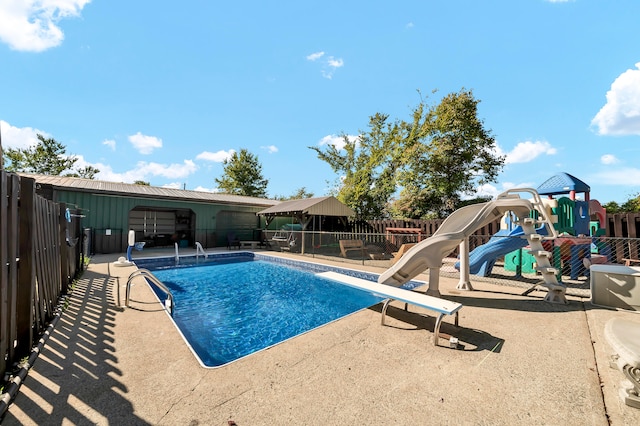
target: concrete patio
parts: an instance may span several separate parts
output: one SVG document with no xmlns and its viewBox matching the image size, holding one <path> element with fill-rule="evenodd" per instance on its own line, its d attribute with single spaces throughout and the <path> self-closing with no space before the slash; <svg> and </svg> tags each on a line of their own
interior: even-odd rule
<svg viewBox="0 0 640 426">
<path fill-rule="evenodd" d="M 124 287 L 133 267 L 113 267 L 118 256 L 96 255 L 69 297 L 69 305 L 3 421 L 4 425 L 27 424 L 228 425 L 230 420 L 241 426 L 253 425 L 434 424 L 503 424 L 640 425 L 640 410 L 624 406 L 617 393 L 623 375 L 609 366 L 609 347 L 603 336 L 605 322 L 612 317 L 625 317 L 640 322 L 637 313 L 593 307 L 588 300 L 571 295 L 569 306 L 543 303 L 544 291 L 521 296 L 521 288 L 474 282 L 475 292 L 456 291 L 457 280 L 441 278 L 442 297 L 462 303 L 459 329 L 447 317 L 441 331 L 458 337 L 463 348 L 458 350 L 433 345 L 434 314 L 411 306 L 408 314 L 397 301 L 388 309 L 387 326 L 380 326 L 380 304 L 215 370 L 201 367 L 148 287 L 140 282 L 132 287 L 133 308 L 124 308 Z"/>
</svg>

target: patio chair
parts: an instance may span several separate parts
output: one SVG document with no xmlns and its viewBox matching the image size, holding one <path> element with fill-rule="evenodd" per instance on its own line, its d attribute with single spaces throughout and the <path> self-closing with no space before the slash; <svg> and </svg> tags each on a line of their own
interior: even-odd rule
<svg viewBox="0 0 640 426">
<path fill-rule="evenodd" d="M 228 232 L 227 235 L 227 248 L 230 249 L 235 246 L 239 249 L 240 249 L 240 241 L 236 236 L 234 232 Z"/>
</svg>

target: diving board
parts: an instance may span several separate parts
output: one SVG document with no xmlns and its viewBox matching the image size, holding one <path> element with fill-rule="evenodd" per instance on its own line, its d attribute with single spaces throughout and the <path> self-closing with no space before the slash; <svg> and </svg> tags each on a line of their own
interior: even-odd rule
<svg viewBox="0 0 640 426">
<path fill-rule="evenodd" d="M 342 274 L 335 272 L 329 271 L 316 274 L 316 275 L 351 287 L 370 292 L 377 296 L 387 299 L 384 304 L 382 311 L 381 324 L 384 325 L 386 313 L 389 304 L 392 300 L 396 300 L 431 310 L 437 312 L 438 314 L 434 328 L 434 343 L 437 347 L 440 335 L 439 331 L 444 315 L 451 315 L 455 314 L 455 325 L 458 326 L 459 312 L 458 312 L 463 305 L 459 303 L 450 301 L 409 290 L 384 284 L 382 284 Z"/>
</svg>

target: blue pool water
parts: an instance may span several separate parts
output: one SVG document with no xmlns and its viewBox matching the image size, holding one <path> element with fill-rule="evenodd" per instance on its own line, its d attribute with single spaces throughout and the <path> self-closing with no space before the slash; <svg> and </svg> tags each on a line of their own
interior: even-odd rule
<svg viewBox="0 0 640 426">
<path fill-rule="evenodd" d="M 210 262 L 197 264 L 180 259 L 181 265 L 168 267 L 156 262 L 147 264 L 136 261 L 139 266 L 152 270 L 154 275 L 169 287 L 175 297 L 175 310 L 173 319 L 203 364 L 210 367 L 222 365 L 270 346 L 377 303 L 383 300 L 371 294 L 318 277 L 304 268 L 305 263 L 298 266 L 286 265 L 241 256 L 217 258 Z"/>
</svg>

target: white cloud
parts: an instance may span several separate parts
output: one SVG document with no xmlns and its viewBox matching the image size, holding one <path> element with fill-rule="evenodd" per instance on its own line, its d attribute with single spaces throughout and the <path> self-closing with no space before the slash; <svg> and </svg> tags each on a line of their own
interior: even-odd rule
<svg viewBox="0 0 640 426">
<path fill-rule="evenodd" d="M 488 184 L 480 185 L 477 189 L 476 194 L 472 195 L 467 195 L 465 194 L 461 197 L 464 199 L 470 199 L 482 196 L 489 196 L 495 198 L 498 194 L 502 192 L 496 186 Z"/>
<path fill-rule="evenodd" d="M 526 182 L 516 184 L 512 182 L 501 182 L 496 186 L 489 184 L 480 185 L 477 189 L 475 194 L 470 196 L 463 196 L 469 199 L 482 196 L 489 196 L 493 198 L 505 191 L 510 189 L 517 188 L 531 188 L 536 186 L 532 183 Z"/>
<path fill-rule="evenodd" d="M 0 40 L 8 45 L 12 49 L 20 51 L 40 52 L 61 44 L 64 38 L 64 34 L 58 23 L 63 19 L 71 17 L 78 17 L 84 7 L 91 0 L 2 0 L 0 4 Z"/>
<path fill-rule="evenodd" d="M 329 57 L 327 61 L 328 66 L 332 68 L 339 68 L 343 66 L 344 65 L 344 61 L 340 58 L 337 59 L 332 57 Z"/>
<path fill-rule="evenodd" d="M 265 150 L 270 154 L 278 152 L 278 148 L 274 145 L 271 145 L 267 146 L 261 146 L 261 148 Z"/>
<path fill-rule="evenodd" d="M 236 151 L 232 149 L 228 151 L 221 150 L 216 152 L 211 152 L 205 151 L 197 155 L 195 159 L 220 163 L 231 158 L 231 157 Z"/>
<path fill-rule="evenodd" d="M 310 61 L 315 61 L 323 56 L 324 56 L 325 52 L 321 51 L 319 52 L 313 53 L 307 56 L 306 59 Z"/>
<path fill-rule="evenodd" d="M 546 141 L 526 141 L 524 142 L 520 142 L 509 152 L 504 152 L 498 145 L 496 150 L 498 155 L 506 155 L 505 164 L 525 163 L 533 161 L 536 158 L 542 155 L 555 155 L 558 150 Z"/>
<path fill-rule="evenodd" d="M 218 188 L 207 188 L 200 186 L 197 187 L 193 190 L 195 191 L 212 193 L 220 192 Z"/>
<path fill-rule="evenodd" d="M 128 138 L 131 143 L 134 147 L 141 154 L 151 154 L 155 148 L 162 148 L 162 140 L 156 137 L 143 135 L 139 132 L 134 135 L 129 136 Z"/>
<path fill-rule="evenodd" d="M 601 156 L 600 160 L 602 164 L 609 165 L 615 164 L 619 162 L 619 159 L 614 155 L 610 154 L 606 154 L 602 156 Z"/>
<path fill-rule="evenodd" d="M 332 79 L 333 75 L 337 69 L 344 66 L 344 60 L 341 58 L 336 58 L 332 56 L 328 56 L 326 59 L 320 62 L 322 65 L 321 73 L 324 77 L 328 79 Z M 324 50 L 319 52 L 313 53 L 307 56 L 306 59 L 313 62 L 317 61 L 325 56 Z"/>
<path fill-rule="evenodd" d="M 114 140 L 104 140 L 102 143 L 102 144 L 107 146 L 112 149 L 111 150 L 115 151 L 116 149 L 116 141 Z"/>
<path fill-rule="evenodd" d="M 2 144 L 3 148 L 24 149 L 37 145 L 38 141 L 37 134 L 40 134 L 45 137 L 50 137 L 49 134 L 40 130 L 29 127 L 20 128 L 12 126 L 7 121 L 0 120 L 0 128 Z"/>
<path fill-rule="evenodd" d="M 159 176 L 170 179 L 183 178 L 193 174 L 198 168 L 192 160 L 184 160 L 182 164 L 170 164 L 170 165 L 155 163 L 138 162 L 136 168 L 146 175 Z"/>
<path fill-rule="evenodd" d="M 338 150 L 343 150 L 345 145 L 345 141 L 342 136 L 332 135 L 328 135 L 323 137 L 318 144 L 319 146 L 328 145 L 332 145 Z M 351 135 L 347 135 L 348 140 L 356 143 L 357 144 L 359 140 L 359 136 Z"/>
<path fill-rule="evenodd" d="M 173 182 L 171 183 L 165 184 L 161 186 L 162 188 L 177 189 L 181 189 L 183 188 L 183 184 L 178 182 Z"/>
<path fill-rule="evenodd" d="M 178 179 L 187 177 L 196 171 L 197 167 L 193 161 L 189 160 L 184 160 L 182 164 L 170 164 L 170 165 L 154 163 L 138 162 L 134 169 L 120 173 L 114 172 L 111 166 L 103 163 L 89 163 L 85 161 L 82 156 L 78 156 L 78 160 L 75 164 L 79 167 L 84 167 L 89 164 L 101 171 L 96 175 L 96 179 L 105 181 L 131 183 L 139 180 L 148 181 L 150 176 L 158 176 L 170 179 Z"/>
<path fill-rule="evenodd" d="M 597 128 L 597 133 L 601 135 L 640 135 L 640 63 L 635 64 L 637 69 L 629 69 L 616 78 L 606 96 L 606 103 L 595 116 L 591 122 L 592 128 Z"/>
<path fill-rule="evenodd" d="M 596 181 L 600 184 L 609 185 L 638 187 L 638 182 L 640 182 L 640 169 L 634 168 L 616 168 L 602 172 L 596 173 L 590 177 L 590 180 Z"/>
<path fill-rule="evenodd" d="M 327 60 L 326 64 L 322 71 L 321 70 L 323 77 L 331 80 L 337 68 L 340 68 L 344 66 L 344 61 L 340 58 L 337 59 L 331 56 Z"/>
</svg>

